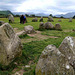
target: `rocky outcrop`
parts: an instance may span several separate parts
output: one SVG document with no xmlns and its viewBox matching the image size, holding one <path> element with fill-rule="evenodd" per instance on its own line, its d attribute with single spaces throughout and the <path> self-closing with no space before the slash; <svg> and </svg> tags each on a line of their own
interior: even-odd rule
<svg viewBox="0 0 75 75">
<path fill-rule="evenodd" d="M 26 27 L 25 25 L 24 30 L 26 33 L 27 34 L 35 33 L 35 31 L 33 27 L 34 26 L 29 25 L 27 26 Z"/>
<path fill-rule="evenodd" d="M 21 47 L 21 43 L 19 38 L 15 33 L 13 30 L 13 29 L 8 23 L 4 23 L 4 24 L 0 26 L 0 64 L 7 65 L 12 62 L 15 58 L 21 56 L 22 52 Z"/>
<path fill-rule="evenodd" d="M 72 37 L 66 37 L 61 44 L 58 49 L 53 45 L 49 45 L 45 48 L 40 57 L 38 63 L 36 67 L 36 75 L 75 75 L 75 39 Z"/>
</svg>

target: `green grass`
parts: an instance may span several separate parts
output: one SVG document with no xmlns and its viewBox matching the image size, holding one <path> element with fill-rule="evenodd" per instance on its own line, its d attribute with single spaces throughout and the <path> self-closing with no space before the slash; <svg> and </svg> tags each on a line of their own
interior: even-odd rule
<svg viewBox="0 0 75 75">
<path fill-rule="evenodd" d="M 59 19 L 55 18 L 54 17 L 54 22 L 51 23 L 55 26 L 56 23 L 60 23 L 61 27 L 62 27 L 62 31 L 54 30 L 47 30 L 41 31 L 42 33 L 40 34 L 44 35 L 51 36 L 59 37 L 57 38 L 51 38 L 39 41 L 38 40 L 36 41 L 32 41 L 28 43 L 23 43 L 22 56 L 19 58 L 17 58 L 13 61 L 17 62 L 18 65 L 15 65 L 12 61 L 11 65 L 7 66 L 8 67 L 3 67 L 3 70 L 1 64 L 0 66 L 0 75 L 8 75 L 12 74 L 12 70 L 15 68 L 19 69 L 18 70 L 22 68 L 22 66 L 28 65 L 28 64 L 31 60 L 32 62 L 30 65 L 31 67 L 27 69 L 28 68 L 24 68 L 25 71 L 23 75 L 35 75 L 35 68 L 38 60 L 41 54 L 41 53 L 47 45 L 52 44 L 56 46 L 58 48 L 61 43 L 66 36 L 71 36 L 75 37 L 75 32 L 71 31 L 75 28 L 75 22 L 73 18 L 73 22 L 69 22 L 68 23 L 69 19 L 62 19 L 62 22 L 58 22 Z M 40 22 L 39 21 L 37 22 L 31 22 L 32 20 L 32 18 L 27 18 L 28 22 L 29 23 L 21 24 L 18 22 L 20 21 L 18 16 L 16 19 L 15 17 L 15 22 L 14 23 L 10 23 L 10 25 L 14 28 L 19 28 L 19 30 L 23 30 L 24 28 L 24 26 L 31 25 L 33 26 L 36 31 L 37 29 L 38 31 L 39 27 Z M 32 38 L 26 35 L 22 36 L 18 36 L 22 39 L 26 38 L 27 39 Z M 8 19 L 6 18 L 0 18 L 0 20 L 7 22 L 8 22 Z M 47 21 L 47 18 L 44 18 L 44 23 L 48 22 Z M 38 19 L 40 19 L 39 17 Z"/>
</svg>

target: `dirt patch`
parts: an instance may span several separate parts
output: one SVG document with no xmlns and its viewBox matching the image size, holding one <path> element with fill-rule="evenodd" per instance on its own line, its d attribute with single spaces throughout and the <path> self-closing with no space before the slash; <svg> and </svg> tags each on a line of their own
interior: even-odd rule
<svg viewBox="0 0 75 75">
<path fill-rule="evenodd" d="M 22 41 L 20 42 L 25 43 L 33 41 L 38 41 L 51 38 L 57 38 L 59 37 L 51 36 L 44 35 L 40 34 L 43 32 L 39 31 L 35 31 L 37 32 L 32 34 L 26 34 L 32 38 L 26 38 L 20 40 Z M 14 31 L 17 33 L 22 31 L 17 28 L 14 28 Z"/>
<path fill-rule="evenodd" d="M 22 41 L 20 42 L 24 43 L 34 41 L 38 41 L 50 38 L 57 38 L 59 37 L 51 36 L 43 35 L 42 36 L 41 31 L 36 31 L 36 33 L 30 34 L 27 35 L 33 38 L 25 39 L 26 38 L 20 40 Z"/>
</svg>

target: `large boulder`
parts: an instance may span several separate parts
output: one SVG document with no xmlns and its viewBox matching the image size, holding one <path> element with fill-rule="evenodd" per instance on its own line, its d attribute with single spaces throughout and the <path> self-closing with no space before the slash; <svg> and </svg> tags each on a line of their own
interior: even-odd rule
<svg viewBox="0 0 75 75">
<path fill-rule="evenodd" d="M 4 21 L 0 21 L 0 26 L 5 23 Z"/>
<path fill-rule="evenodd" d="M 0 26 L 0 64 L 7 65 L 12 62 L 15 58 L 21 56 L 22 52 L 21 47 L 21 43 L 19 38 L 15 33 L 13 30 L 13 29 L 8 23 L 4 23 L 4 24 Z"/>
<path fill-rule="evenodd" d="M 24 30 L 26 33 L 27 34 L 35 33 L 35 31 L 33 27 L 34 26 L 29 25 L 27 26 L 26 27 L 25 25 Z"/>
<path fill-rule="evenodd" d="M 14 22 L 14 18 L 12 14 L 9 14 L 8 17 L 9 23 L 13 23 Z"/>
<path fill-rule="evenodd" d="M 43 22 L 43 17 L 41 17 L 39 21 L 39 22 Z"/>
<path fill-rule="evenodd" d="M 32 18 L 32 22 L 37 22 L 38 20 L 36 16 L 33 20 Z"/>
<path fill-rule="evenodd" d="M 61 27 L 62 26 L 58 23 L 55 24 L 55 29 L 58 30 L 62 30 Z"/>
<path fill-rule="evenodd" d="M 45 26 L 43 22 L 41 22 L 39 26 L 39 30 L 44 30 L 45 28 Z"/>
<path fill-rule="evenodd" d="M 51 22 L 47 22 L 44 24 L 46 30 L 47 29 L 54 29 L 54 27 L 52 23 Z"/>
<path fill-rule="evenodd" d="M 48 45 L 44 50 L 41 55 L 39 59 L 38 63 L 36 67 L 36 75 L 75 75 L 74 73 L 74 69 L 72 67 L 69 63 L 68 60 L 64 57 L 64 53 L 63 55 L 54 45 Z"/>
<path fill-rule="evenodd" d="M 53 18 L 50 16 L 49 16 L 47 21 L 50 22 L 54 22 Z"/>
</svg>

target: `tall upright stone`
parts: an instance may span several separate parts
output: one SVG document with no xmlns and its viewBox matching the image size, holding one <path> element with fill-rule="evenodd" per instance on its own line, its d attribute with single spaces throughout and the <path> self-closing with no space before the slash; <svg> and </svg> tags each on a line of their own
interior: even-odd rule
<svg viewBox="0 0 75 75">
<path fill-rule="evenodd" d="M 43 22 L 43 17 L 41 17 L 39 21 L 39 22 Z"/>
<path fill-rule="evenodd" d="M 14 18 L 12 14 L 9 14 L 8 17 L 9 23 L 13 23 L 14 22 Z"/>
<path fill-rule="evenodd" d="M 4 23 L 4 24 L 0 26 L 0 64 L 7 65 L 12 62 L 15 58 L 21 56 L 22 52 L 20 39 L 19 38 L 15 33 L 13 30 L 13 29 L 8 23 Z"/>
<path fill-rule="evenodd" d="M 69 18 L 69 22 L 72 22 L 72 18 Z"/>
</svg>

